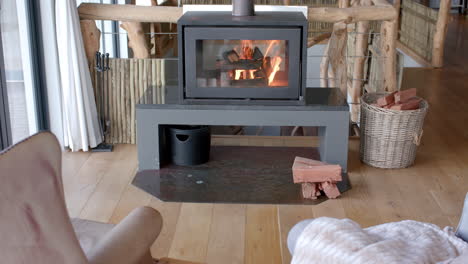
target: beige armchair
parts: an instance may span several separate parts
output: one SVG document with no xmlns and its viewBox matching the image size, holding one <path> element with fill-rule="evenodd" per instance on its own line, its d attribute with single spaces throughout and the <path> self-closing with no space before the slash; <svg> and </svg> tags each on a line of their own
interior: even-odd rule
<svg viewBox="0 0 468 264">
<path fill-rule="evenodd" d="M 70 220 L 66 209 L 61 174 L 61 149 L 56 139 L 51 133 L 43 132 L 29 138 L 0 153 L 0 263 L 13 263 L 42 264 L 61 263 L 80 264 L 84 263 L 101 264 L 134 264 L 159 263 L 151 258 L 149 249 L 159 234 L 162 227 L 162 218 L 158 211 L 148 207 L 137 208 L 116 226 L 79 219 Z"/>
</svg>

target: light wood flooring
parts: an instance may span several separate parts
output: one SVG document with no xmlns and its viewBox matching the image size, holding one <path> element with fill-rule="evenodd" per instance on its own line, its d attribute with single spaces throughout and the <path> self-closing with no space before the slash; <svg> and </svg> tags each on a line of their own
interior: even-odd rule
<svg viewBox="0 0 468 264">
<path fill-rule="evenodd" d="M 289 205 L 265 205 L 164 203 L 130 184 L 137 168 L 136 147 L 132 145 L 117 145 L 113 153 L 65 153 L 63 157 L 64 182 L 67 203 L 71 216 L 106 222 L 117 223 L 134 208 L 145 205 L 158 209 L 164 217 L 163 231 L 151 250 L 156 257 L 166 256 L 194 261 L 219 264 L 230 263 L 289 263 L 291 258 L 287 250 L 285 241 L 290 228 L 301 219 L 324 216 L 353 219 L 364 227 L 392 221 L 411 219 L 433 223 L 440 226 L 457 225 L 464 197 L 468 188 L 468 24 L 465 18 L 451 23 L 446 48 L 446 65 L 444 69 L 405 69 L 403 84 L 405 88 L 417 87 L 418 93 L 429 101 L 430 107 L 424 129 L 424 134 L 415 165 L 411 168 L 398 170 L 385 170 L 373 168 L 360 163 L 358 155 L 359 139 L 351 139 L 349 153 L 349 175 L 353 188 L 338 199 L 330 200 L 315 206 Z M 287 144 L 289 139 L 274 140 L 266 138 L 262 145 Z M 247 144 L 254 140 L 247 140 L 236 142 L 231 140 L 230 144 Z"/>
</svg>

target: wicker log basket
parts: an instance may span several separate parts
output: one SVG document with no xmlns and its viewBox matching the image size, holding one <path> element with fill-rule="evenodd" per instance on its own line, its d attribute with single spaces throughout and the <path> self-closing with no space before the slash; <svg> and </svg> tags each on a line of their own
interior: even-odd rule
<svg viewBox="0 0 468 264">
<path fill-rule="evenodd" d="M 405 168 L 411 166 L 414 162 L 416 155 L 416 151 L 421 139 L 424 130 L 422 130 L 424 119 L 428 109 L 428 104 L 424 99 L 420 103 L 420 108 L 416 110 L 393 110 L 381 108 L 373 105 L 377 99 L 386 95 L 385 93 L 369 93 L 363 95 L 361 99 L 361 109 L 360 126 L 361 130 L 360 153 L 360 157 L 363 162 L 369 165 L 380 168 Z"/>
</svg>

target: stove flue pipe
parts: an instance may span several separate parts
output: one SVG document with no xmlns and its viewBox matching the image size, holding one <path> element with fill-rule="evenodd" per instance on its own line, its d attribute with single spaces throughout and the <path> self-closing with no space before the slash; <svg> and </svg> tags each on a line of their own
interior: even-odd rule
<svg viewBox="0 0 468 264">
<path fill-rule="evenodd" d="M 254 0 L 232 0 L 233 9 L 232 14 L 234 16 L 253 16 L 255 15 L 254 8 Z"/>
</svg>

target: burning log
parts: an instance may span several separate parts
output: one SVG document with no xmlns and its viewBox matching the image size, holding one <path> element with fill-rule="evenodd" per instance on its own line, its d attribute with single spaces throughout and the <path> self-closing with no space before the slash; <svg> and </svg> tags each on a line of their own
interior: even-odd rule
<svg viewBox="0 0 468 264">
<path fill-rule="evenodd" d="M 231 50 L 223 53 L 223 58 L 230 63 L 234 63 L 239 61 L 240 58 L 238 54 L 235 50 Z"/>
<path fill-rule="evenodd" d="M 266 74 L 263 69 L 261 70 L 256 70 L 254 73 L 255 78 L 266 78 Z"/>
<path fill-rule="evenodd" d="M 258 47 L 255 47 L 253 53 L 252 58 L 255 60 L 259 60 L 263 59 L 264 56 Z"/>
<path fill-rule="evenodd" d="M 259 78 L 257 79 L 245 79 L 231 80 L 231 85 L 234 86 L 266 86 L 267 84 L 267 80 L 264 78 Z"/>
<path fill-rule="evenodd" d="M 234 70 L 255 70 L 259 69 L 262 65 L 262 61 L 251 60 L 245 59 L 240 59 L 239 61 L 231 63 L 227 63 L 221 64 L 221 70 L 227 71 Z"/>
</svg>

